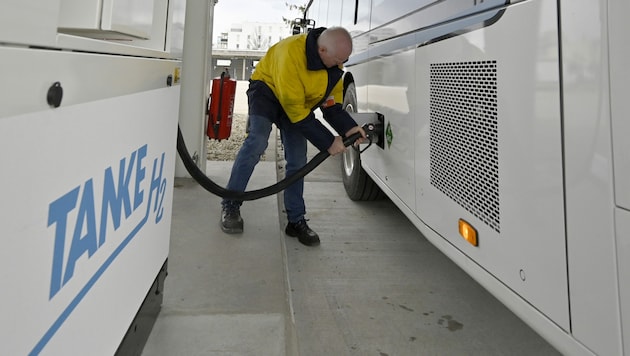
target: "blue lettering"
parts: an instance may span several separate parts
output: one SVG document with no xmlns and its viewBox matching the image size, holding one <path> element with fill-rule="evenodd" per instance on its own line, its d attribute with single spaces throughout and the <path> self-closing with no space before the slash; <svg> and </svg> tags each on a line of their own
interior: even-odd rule
<svg viewBox="0 0 630 356">
<path fill-rule="evenodd" d="M 63 285 L 65 285 L 73 275 L 75 264 L 78 259 L 87 251 L 90 258 L 96 252 L 97 248 L 96 224 L 93 185 L 92 178 L 85 182 L 84 187 L 76 223 L 65 272 Z M 86 231 L 85 235 L 81 236 L 84 230 L 84 223 L 86 223 Z"/>
<path fill-rule="evenodd" d="M 154 190 L 156 191 L 156 197 L 155 204 L 153 210 L 156 211 L 160 200 L 160 187 L 162 183 L 162 177 L 164 162 L 165 153 L 162 153 L 160 167 L 159 174 L 160 175 L 156 176 L 156 170 L 158 161 L 157 157 L 154 161 L 152 172 L 152 176 L 150 186 L 150 190 L 149 194 L 152 195 Z"/>
<path fill-rule="evenodd" d="M 106 236 L 108 211 L 111 211 L 111 216 L 115 231 L 120 227 L 122 200 L 122 196 L 116 194 L 116 187 L 115 187 L 113 175 L 111 167 L 108 167 L 105 171 L 101 214 L 99 238 L 99 247 L 103 245 L 106 239 Z"/>
<path fill-rule="evenodd" d="M 48 226 L 56 225 L 55 230 L 49 299 L 51 299 L 72 279 L 78 260 L 87 255 L 86 259 L 90 259 L 107 240 L 107 231 L 109 226 L 113 226 L 114 231 L 118 230 L 127 218 L 143 204 L 147 204 L 147 215 L 153 209 L 156 224 L 164 217 L 164 200 L 167 189 L 167 179 L 163 178 L 163 172 L 165 161 L 165 153 L 154 159 L 152 172 L 146 201 L 145 197 L 147 170 L 144 163 L 147 156 L 148 146 L 144 145 L 119 161 L 119 168 L 117 180 L 112 166 L 104 169 L 102 198 L 100 202 L 95 201 L 94 183 L 92 178 L 49 204 Z M 99 225 L 97 227 L 96 204 L 101 206 Z M 133 187 L 129 187 L 135 170 L 135 183 Z M 70 239 L 69 228 L 74 222 L 74 230 Z M 155 203 L 151 204 L 153 196 L 155 190 Z"/>
<path fill-rule="evenodd" d="M 163 216 L 164 209 L 163 205 L 163 201 L 166 194 L 167 181 L 165 178 L 162 182 L 160 190 L 160 200 L 156 215 L 155 223 L 159 223 L 161 220 Z"/>
<path fill-rule="evenodd" d="M 99 236 L 99 247 L 105 243 L 108 217 L 108 211 L 111 211 L 111 215 L 114 228 L 115 231 L 120 227 L 122 207 L 124 203 L 125 217 L 128 218 L 131 214 L 131 207 L 129 190 L 129 186 L 132 168 L 136 157 L 136 152 L 134 151 L 131 156 L 129 165 L 127 170 L 125 170 L 126 164 L 126 158 L 121 159 L 119 165 L 118 192 L 116 188 L 111 167 L 108 167 L 105 171 L 101 214 Z M 136 192 L 135 196 L 134 211 L 138 205 L 138 183 L 136 180 Z M 145 149 L 142 155 L 146 157 L 146 144 Z M 140 158 L 137 163 L 140 164 Z M 144 177 L 144 170 L 142 174 Z"/>
<path fill-rule="evenodd" d="M 136 155 L 136 151 L 134 151 L 131 156 L 131 158 L 125 176 L 124 164 L 125 158 L 122 159 L 120 164 L 119 181 L 119 194 L 122 194 L 122 199 L 124 203 L 125 213 L 125 217 L 128 218 L 131 214 L 131 205 L 129 191 L 129 185 L 133 166 L 135 161 Z M 122 179 L 124 175 L 124 180 Z"/>
<path fill-rule="evenodd" d="M 134 197 L 134 211 L 142 204 L 143 200 L 143 190 L 140 189 L 141 182 L 145 179 L 145 169 L 142 164 L 142 160 L 146 157 L 147 150 L 147 146 L 146 144 L 138 149 L 138 156 L 136 170 L 135 192 Z"/>
<path fill-rule="evenodd" d="M 68 213 L 75 208 L 78 198 L 80 187 L 78 186 L 53 202 L 49 204 L 48 226 L 56 223 L 55 238 L 53 253 L 51 280 L 49 299 L 52 299 L 55 294 L 61 289 L 62 285 L 61 281 L 63 266 L 63 262 L 65 239 Z"/>
</svg>

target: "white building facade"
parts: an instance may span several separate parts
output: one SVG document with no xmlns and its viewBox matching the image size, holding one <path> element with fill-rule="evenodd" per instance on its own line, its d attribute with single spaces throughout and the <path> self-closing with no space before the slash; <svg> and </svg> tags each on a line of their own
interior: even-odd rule
<svg viewBox="0 0 630 356">
<path fill-rule="evenodd" d="M 264 51 L 279 41 L 291 35 L 291 29 L 287 24 L 281 23 L 246 22 L 232 25 L 229 31 L 220 33 L 215 44 L 213 44 L 213 48 L 217 49 L 238 50 L 247 50 Z"/>
</svg>

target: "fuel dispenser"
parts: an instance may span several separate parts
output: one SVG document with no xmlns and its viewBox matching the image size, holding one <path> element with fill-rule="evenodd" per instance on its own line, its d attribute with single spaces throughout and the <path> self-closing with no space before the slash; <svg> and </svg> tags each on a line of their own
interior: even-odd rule
<svg viewBox="0 0 630 356">
<path fill-rule="evenodd" d="M 208 117 L 207 136 L 211 139 L 215 139 L 220 140 L 229 138 L 231 131 L 234 103 L 236 91 L 236 80 L 231 78 L 227 68 L 220 77 L 212 79 L 212 91 L 210 95 L 207 113 Z"/>
</svg>

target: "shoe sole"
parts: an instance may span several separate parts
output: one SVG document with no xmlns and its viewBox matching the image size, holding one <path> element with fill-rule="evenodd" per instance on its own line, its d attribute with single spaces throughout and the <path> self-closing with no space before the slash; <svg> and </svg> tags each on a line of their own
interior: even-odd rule
<svg viewBox="0 0 630 356">
<path fill-rule="evenodd" d="M 285 229 L 285 234 L 293 238 L 298 238 L 298 241 L 304 245 L 309 246 L 316 246 L 320 244 L 320 240 L 319 239 L 316 241 L 307 243 L 307 242 L 300 240 L 298 234 L 293 232 L 292 230 Z"/>
<path fill-rule="evenodd" d="M 244 232 L 242 227 L 238 228 L 228 228 L 222 225 L 221 224 L 221 228 L 224 233 L 231 234 L 236 234 Z"/>
</svg>

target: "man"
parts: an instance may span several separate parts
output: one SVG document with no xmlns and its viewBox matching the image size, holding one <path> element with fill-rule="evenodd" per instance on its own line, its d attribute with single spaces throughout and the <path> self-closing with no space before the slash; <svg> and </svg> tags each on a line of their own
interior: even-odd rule
<svg viewBox="0 0 630 356">
<path fill-rule="evenodd" d="M 320 122 L 315 118 L 313 111 L 320 108 L 326 121 L 341 135 L 348 136 L 360 131 L 362 137 L 355 143 L 360 143 L 365 137 L 365 133 L 342 107 L 343 98 L 342 65 L 352 53 L 352 39 L 348 32 L 340 27 L 312 29 L 308 34 L 300 34 L 289 37 L 272 46 L 258 64 L 251 78 L 247 93 L 249 106 L 249 132 L 234 162 L 227 189 L 244 192 L 256 164 L 266 149 L 273 122 L 279 129 L 285 153 L 287 177 L 292 175 L 307 163 L 307 139 L 321 151 L 326 150 L 333 156 L 346 150 L 341 136 L 335 136 Z M 308 226 L 304 217 L 306 213 L 303 195 L 304 181 L 300 179 L 285 190 L 284 201 L 288 222 L 285 231 L 287 235 L 298 238 L 301 243 L 309 246 L 318 245 L 320 241 L 318 235 Z M 222 203 L 221 226 L 225 233 L 241 233 L 243 229 L 243 220 L 240 215 L 240 207 L 243 202 L 223 199 Z"/>
</svg>

